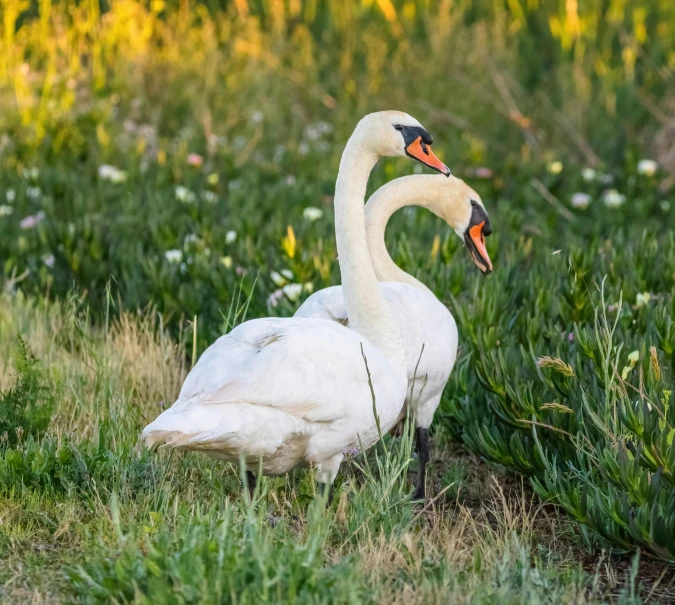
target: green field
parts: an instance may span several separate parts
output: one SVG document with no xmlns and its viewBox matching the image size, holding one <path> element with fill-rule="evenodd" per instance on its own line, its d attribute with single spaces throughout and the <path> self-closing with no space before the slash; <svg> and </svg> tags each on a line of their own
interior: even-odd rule
<svg viewBox="0 0 675 605">
<path fill-rule="evenodd" d="M 485 0 L 392 0 L 34 1 L 8 0 L 0 6 L 0 473 L 0 602 L 238 603 L 630 603 L 675 601 L 675 79 L 675 4 L 670 0 Z M 435 137 L 434 151 L 481 194 L 494 231 L 487 241 L 495 272 L 483 278 L 451 229 L 424 209 L 407 208 L 393 217 L 386 236 L 396 264 L 423 281 L 454 314 L 460 333 L 460 353 L 432 428 L 432 457 L 426 505 L 410 502 L 417 467 L 409 431 L 342 465 L 331 507 L 316 493 L 312 470 L 261 481 L 252 502 L 243 496 L 238 468 L 195 454 L 147 449 L 137 440 L 143 427 L 174 401 L 186 374 L 212 340 L 247 318 L 292 315 L 311 292 L 338 283 L 332 199 L 341 149 L 361 116 L 386 108 L 414 114 Z M 411 161 L 386 158 L 373 170 L 368 193 L 397 176 L 419 170 Z"/>
</svg>

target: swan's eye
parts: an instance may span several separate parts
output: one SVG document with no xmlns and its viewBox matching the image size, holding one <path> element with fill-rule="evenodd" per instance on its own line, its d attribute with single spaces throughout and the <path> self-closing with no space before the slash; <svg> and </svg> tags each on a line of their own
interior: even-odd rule
<svg viewBox="0 0 675 605">
<path fill-rule="evenodd" d="M 394 128 L 398 131 L 403 131 L 403 126 L 401 125 L 394 125 Z"/>
<path fill-rule="evenodd" d="M 478 206 L 478 204 L 475 200 L 471 200 L 471 204 L 474 208 Z"/>
</svg>

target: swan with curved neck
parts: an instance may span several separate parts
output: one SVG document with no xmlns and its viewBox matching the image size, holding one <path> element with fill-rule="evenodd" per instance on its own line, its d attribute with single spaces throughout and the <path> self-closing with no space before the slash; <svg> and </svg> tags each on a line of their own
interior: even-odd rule
<svg viewBox="0 0 675 605">
<path fill-rule="evenodd" d="M 484 237 L 491 233 L 489 218 L 477 193 L 456 177 L 445 178 L 432 175 L 414 175 L 396 179 L 380 188 L 368 201 L 365 210 L 367 243 L 374 271 L 380 283 L 380 291 L 391 308 L 406 352 L 408 385 L 406 402 L 414 409 L 418 453 L 420 468 L 414 499 L 423 499 L 425 495 L 425 468 L 429 455 L 429 442 L 428 431 L 456 359 L 458 344 L 457 328 L 453 316 L 425 285 L 396 265 L 387 251 L 384 238 L 387 222 L 396 211 L 404 206 L 415 205 L 424 207 L 445 220 L 466 243 L 473 260 L 485 274 L 493 269 L 484 242 Z M 348 311 L 344 287 L 336 286 L 316 292 L 303 303 L 294 316 L 330 319 L 352 327 L 352 318 Z M 404 407 L 401 417 L 407 412 Z"/>
<path fill-rule="evenodd" d="M 261 467 L 264 474 L 279 475 L 298 467 L 317 466 L 321 482 L 332 484 L 345 452 L 371 446 L 379 440 L 379 430 L 387 430 L 396 422 L 404 402 L 407 385 L 406 355 L 396 321 L 379 288 L 366 243 L 364 196 L 369 174 L 380 156 L 409 156 L 447 175 L 449 171 L 430 150 L 431 137 L 413 117 L 400 112 L 380 112 L 363 117 L 347 143 L 340 164 L 335 197 L 336 236 L 347 310 L 353 321 L 351 328 L 318 318 L 268 318 L 246 321 L 209 347 L 186 378 L 177 401 L 144 429 L 142 436 L 148 444 L 162 443 L 204 453 L 236 463 L 243 457 L 251 469 Z M 379 425 L 373 413 L 371 385 L 375 395 Z"/>
<path fill-rule="evenodd" d="M 397 282 L 406 283 L 424 290 L 429 289 L 414 277 L 397 266 L 391 258 L 385 245 L 385 231 L 388 221 L 395 212 L 404 207 L 412 205 L 426 208 L 444 220 L 465 242 L 474 261 L 484 274 L 492 271 L 492 265 L 484 243 L 484 237 L 491 235 L 491 226 L 479 195 L 461 180 L 453 176 L 446 179 L 439 179 L 433 175 L 413 175 L 397 179 L 385 185 L 372 195 L 365 206 L 367 241 L 373 267 L 380 282 Z M 475 226 L 481 227 L 476 231 Z"/>
</svg>

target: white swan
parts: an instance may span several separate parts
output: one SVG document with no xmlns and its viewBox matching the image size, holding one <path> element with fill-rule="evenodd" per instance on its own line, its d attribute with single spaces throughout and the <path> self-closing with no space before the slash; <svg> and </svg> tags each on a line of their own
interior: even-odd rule
<svg viewBox="0 0 675 605">
<path fill-rule="evenodd" d="M 407 356 L 408 390 L 407 402 L 415 405 L 416 436 L 419 466 L 415 499 L 425 499 L 425 469 L 429 456 L 429 442 L 428 431 L 456 359 L 458 344 L 457 327 L 452 314 L 425 285 L 398 267 L 389 256 L 384 239 L 386 225 L 390 217 L 399 209 L 408 205 L 418 205 L 426 208 L 445 220 L 467 244 L 474 260 L 484 273 L 490 273 L 492 266 L 484 244 L 484 236 L 491 233 L 489 220 L 478 194 L 461 180 L 454 177 L 445 178 L 439 175 L 415 175 L 396 179 L 380 188 L 368 201 L 366 208 L 367 241 L 374 270 L 380 283 L 380 289 L 391 308 L 402 336 Z M 306 300 L 296 313 L 295 317 L 310 317 L 331 319 L 346 325 L 348 315 L 341 286 L 335 286 L 318 291 Z"/>
<path fill-rule="evenodd" d="M 176 402 L 143 430 L 142 436 L 149 445 L 158 442 L 198 451 L 236 463 L 243 458 L 251 469 L 261 465 L 264 475 L 279 475 L 298 467 L 317 466 L 320 482 L 332 484 L 346 451 L 373 446 L 379 438 L 370 385 L 373 389 L 381 431 L 387 431 L 396 422 L 405 399 L 407 376 L 405 351 L 395 321 L 379 289 L 366 242 L 364 199 L 368 176 L 380 156 L 410 156 L 447 175 L 449 171 L 430 150 L 431 137 L 414 118 L 400 112 L 378 112 L 362 118 L 348 142 L 341 159 L 335 194 L 336 239 L 346 306 L 351 321 L 350 328 L 322 319 L 292 318 L 270 318 L 247 321 L 219 339 L 205 351 L 187 377 Z"/>
</svg>

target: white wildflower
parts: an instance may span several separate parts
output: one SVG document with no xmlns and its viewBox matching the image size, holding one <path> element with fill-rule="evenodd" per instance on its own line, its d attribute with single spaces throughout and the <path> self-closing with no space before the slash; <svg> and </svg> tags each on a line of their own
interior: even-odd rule
<svg viewBox="0 0 675 605">
<path fill-rule="evenodd" d="M 294 277 L 294 273 L 289 269 L 282 269 L 280 274 L 288 280 L 292 280 Z"/>
<path fill-rule="evenodd" d="M 42 259 L 45 265 L 50 268 L 53 268 L 55 264 L 55 258 L 53 254 L 48 254 L 50 255 L 43 255 Z"/>
<path fill-rule="evenodd" d="M 101 179 L 109 181 L 116 184 L 126 181 L 127 177 L 127 173 L 125 171 L 121 170 L 114 166 L 105 164 L 100 166 L 99 165 L 98 174 Z"/>
<path fill-rule="evenodd" d="M 292 175 L 288 175 L 285 180 L 287 186 L 294 186 L 296 182 L 296 177 Z"/>
<path fill-rule="evenodd" d="M 260 123 L 264 120 L 264 115 L 260 110 L 255 110 L 251 112 L 250 117 L 251 121 L 255 124 L 259 124 Z"/>
<path fill-rule="evenodd" d="M 304 141 L 302 141 L 298 146 L 298 153 L 301 155 L 306 155 L 310 152 L 310 148 L 309 144 Z"/>
<path fill-rule="evenodd" d="M 41 195 L 41 191 L 40 187 L 36 186 L 32 187 L 28 187 L 26 191 L 26 194 L 29 199 L 34 200 L 38 199 Z"/>
<path fill-rule="evenodd" d="M 650 301 L 652 295 L 648 292 L 643 292 L 645 293 L 638 293 L 636 299 L 636 307 L 639 308 L 646 306 L 647 306 Z"/>
<path fill-rule="evenodd" d="M 0 205 L 0 217 L 7 216 L 11 215 L 13 213 L 13 209 L 11 206 L 7 205 Z"/>
<path fill-rule="evenodd" d="M 23 177 L 27 180 L 31 179 L 36 181 L 39 177 L 39 170 L 36 166 L 31 168 L 24 168 L 22 172 Z"/>
<path fill-rule="evenodd" d="M 228 269 L 232 269 L 231 268 L 233 264 L 232 257 L 230 256 L 224 256 L 220 258 L 220 262 Z"/>
<path fill-rule="evenodd" d="M 317 122 L 316 127 L 317 129 L 321 135 L 328 134 L 332 132 L 333 128 L 331 124 L 328 122 L 322 121 L 318 123 Z"/>
<path fill-rule="evenodd" d="M 571 199 L 571 204 L 574 208 L 583 209 L 588 207 L 592 200 L 591 196 L 588 193 L 578 192 L 574 193 Z"/>
<path fill-rule="evenodd" d="M 595 180 L 597 175 L 596 171 L 592 168 L 584 168 L 581 173 L 582 175 L 583 180 L 587 182 L 591 182 Z"/>
<path fill-rule="evenodd" d="M 301 294 L 303 289 L 303 284 L 292 283 L 284 286 L 282 288 L 283 293 L 293 302 L 297 301 Z"/>
<path fill-rule="evenodd" d="M 305 138 L 309 140 L 317 140 L 321 135 L 319 129 L 314 125 L 311 124 L 306 127 L 305 132 Z"/>
<path fill-rule="evenodd" d="M 312 282 L 306 282 L 304 285 L 304 290 L 310 294 L 314 293 L 313 292 L 314 287 Z"/>
<path fill-rule="evenodd" d="M 233 230 L 230 230 L 226 232 L 225 237 L 225 243 L 228 244 L 234 243 L 237 239 L 237 232 Z"/>
<path fill-rule="evenodd" d="M 279 272 L 275 271 L 271 271 L 270 276 L 270 277 L 275 285 L 279 287 L 283 286 L 286 282 L 287 281 Z"/>
<path fill-rule="evenodd" d="M 658 164 L 654 160 L 648 159 L 643 159 L 639 161 L 637 168 L 637 173 L 648 176 L 653 176 L 656 172 L 658 168 Z"/>
<path fill-rule="evenodd" d="M 303 212 L 303 217 L 307 220 L 311 222 L 319 219 L 323 216 L 323 212 L 321 209 L 314 207 L 306 207 Z"/>
<path fill-rule="evenodd" d="M 203 200 L 207 202 L 212 204 L 216 202 L 218 198 L 217 194 L 211 191 L 206 190 L 208 191 L 203 191 L 201 195 Z"/>
<path fill-rule="evenodd" d="M 165 251 L 165 259 L 171 263 L 179 263 L 182 261 L 183 255 L 182 251 L 178 249 L 174 249 Z"/>
<path fill-rule="evenodd" d="M 16 197 L 16 191 L 13 189 L 8 189 L 5 194 L 7 202 L 12 203 L 15 201 Z"/>
<path fill-rule="evenodd" d="M 603 194 L 603 200 L 604 204 L 608 207 L 619 207 L 624 204 L 626 197 L 615 189 L 608 189 Z"/>
<path fill-rule="evenodd" d="M 277 307 L 279 300 L 283 297 L 283 292 L 281 289 L 277 289 L 269 295 L 267 299 L 267 303 L 269 307 Z"/>
<path fill-rule="evenodd" d="M 183 186 L 176 186 L 175 191 L 176 199 L 184 203 L 194 203 L 196 200 L 196 196 L 194 192 L 187 188 Z"/>
</svg>

